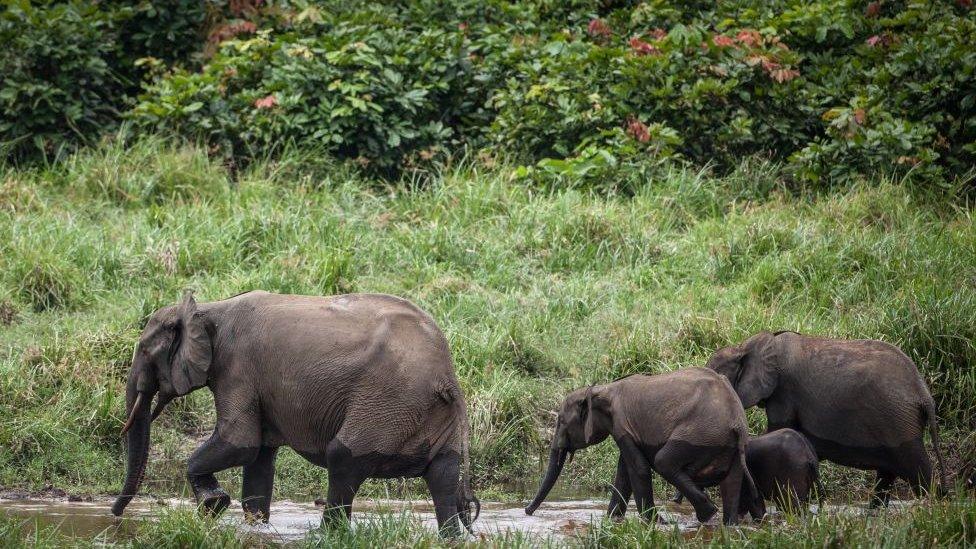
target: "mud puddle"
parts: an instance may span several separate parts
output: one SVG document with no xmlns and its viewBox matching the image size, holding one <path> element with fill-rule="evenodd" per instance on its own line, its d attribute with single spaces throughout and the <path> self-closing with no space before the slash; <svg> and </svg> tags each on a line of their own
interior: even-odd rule
<svg viewBox="0 0 976 549">
<path fill-rule="evenodd" d="M 151 500 L 138 498 L 128 506 L 124 517 L 116 518 L 108 511 L 113 500 L 107 498 L 90 501 L 70 502 L 65 499 L 26 499 L 0 500 L 0 512 L 24 520 L 25 529 L 33 529 L 35 522 L 42 526 L 57 526 L 63 534 L 84 539 L 99 538 L 107 542 L 122 541 L 134 535 L 138 521 L 152 520 L 162 508 L 194 508 L 191 501 L 180 499 Z M 481 515 L 474 528 L 478 535 L 492 536 L 509 531 L 518 531 L 540 538 L 565 538 L 584 534 L 591 524 L 599 521 L 604 517 L 607 501 L 594 499 L 547 502 L 530 517 L 525 514 L 522 506 L 514 503 L 483 502 Z M 300 540 L 312 529 L 317 528 L 321 520 L 322 508 L 310 502 L 277 501 L 272 507 L 270 524 L 245 525 L 239 501 L 235 500 L 221 518 L 222 522 L 235 526 L 244 532 L 256 534 L 273 542 L 285 543 Z M 431 503 L 423 500 L 413 501 L 373 499 L 362 498 L 356 502 L 353 514 L 353 524 L 389 515 L 399 516 L 406 514 L 435 531 L 436 521 Z M 714 519 L 704 526 L 695 519 L 692 508 L 688 504 L 676 505 L 670 502 L 659 506 L 659 512 L 666 523 L 656 527 L 670 529 L 677 527 L 687 537 L 704 534 L 717 527 L 718 521 Z M 857 514 L 866 512 L 863 506 L 856 505 L 829 505 L 825 511 L 834 514 Z"/>
<path fill-rule="evenodd" d="M 93 501 L 69 502 L 63 499 L 26 499 L 0 500 L 0 512 L 25 521 L 25 528 L 32 529 L 35 522 L 42 526 L 57 526 L 63 534 L 86 539 L 100 538 L 108 542 L 126 540 L 134 535 L 138 521 L 151 520 L 161 508 L 193 508 L 191 501 L 179 499 L 153 500 L 135 500 L 127 507 L 124 518 L 117 518 L 110 514 L 111 499 L 97 499 Z M 490 536 L 509 531 L 520 531 L 538 538 L 569 537 L 584 533 L 591 523 L 601 520 L 605 513 L 607 502 L 599 500 L 548 501 L 530 517 L 526 515 L 522 506 L 514 503 L 482 502 L 481 516 L 475 525 L 476 533 Z M 271 541 L 283 543 L 303 539 L 311 529 L 317 528 L 321 520 L 322 508 L 312 503 L 301 503 L 284 500 L 273 503 L 270 524 L 245 525 L 239 501 L 235 500 L 221 518 L 222 522 L 236 526 L 242 531 L 259 535 Z M 353 514 L 353 524 L 387 515 L 407 515 L 436 531 L 436 520 L 431 502 L 421 500 L 417 501 L 357 499 Z M 694 518 L 690 507 L 684 512 L 676 506 L 670 506 L 661 513 L 671 524 L 660 527 L 677 528 L 690 533 L 697 531 L 699 524 Z"/>
</svg>

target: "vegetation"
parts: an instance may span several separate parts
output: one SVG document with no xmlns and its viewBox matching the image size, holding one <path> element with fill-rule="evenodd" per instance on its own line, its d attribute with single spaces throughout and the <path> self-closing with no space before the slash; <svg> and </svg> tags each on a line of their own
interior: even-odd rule
<svg viewBox="0 0 976 549">
<path fill-rule="evenodd" d="M 941 423 L 950 445 L 973 424 L 976 395 L 976 292 L 970 267 L 976 262 L 976 231 L 969 211 L 949 195 L 922 192 L 904 182 L 880 181 L 829 194 L 795 193 L 778 182 L 775 166 L 748 161 L 727 177 L 674 168 L 637 185 L 629 197 L 569 189 L 544 190 L 523 184 L 505 164 L 487 168 L 481 160 L 464 160 L 430 178 L 422 190 L 410 183 L 376 184 L 297 152 L 251 167 L 232 185 L 224 168 L 196 147 L 147 138 L 128 146 L 118 141 L 82 152 L 46 169 L 5 168 L 0 175 L 0 295 L 6 324 L 0 334 L 0 414 L 13 420 L 0 423 L 0 485 L 40 488 L 41 482 L 107 493 L 117 488 L 122 469 L 123 385 L 133 345 L 149 313 L 176 300 L 185 286 L 195 288 L 201 300 L 219 299 L 252 289 L 324 295 L 358 290 L 403 295 L 431 312 L 448 335 L 470 409 L 475 480 L 479 487 L 535 482 L 545 450 L 551 410 L 568 389 L 629 374 L 702 365 L 713 350 L 762 329 L 790 329 L 826 335 L 881 338 L 901 345 L 922 369 L 938 403 Z M 212 404 L 205 390 L 174 404 L 154 426 L 155 453 L 147 489 L 168 492 L 181 490 L 183 460 L 212 421 Z M 612 475 L 611 444 L 581 454 L 563 476 L 585 490 L 600 490 Z M 288 452 L 281 461 L 278 484 L 285 492 L 318 496 L 325 492 L 321 471 Z M 846 470 L 827 473 L 829 481 L 867 487 L 862 476 Z"/>
<path fill-rule="evenodd" d="M 515 152 L 540 180 L 581 179 L 592 186 L 640 172 L 645 163 L 679 159 L 733 170 L 742 155 L 763 154 L 787 164 L 786 173 L 800 181 L 826 186 L 871 171 L 914 173 L 934 185 L 970 171 L 976 156 L 976 94 L 970 84 L 976 67 L 976 22 L 971 1 L 739 0 L 721 2 L 494 0 L 324 3 L 310 0 L 174 2 L 168 9 L 122 3 L 93 7 L 89 3 L 5 0 L 0 35 L 15 46 L 0 54 L 0 71 L 11 76 L 0 85 L 0 138 L 18 159 L 38 155 L 77 139 L 92 140 L 115 119 L 130 118 L 141 128 L 162 129 L 208 142 L 212 154 L 235 166 L 266 156 L 282 142 L 314 147 L 391 177 L 468 148 Z"/>
<path fill-rule="evenodd" d="M 149 314 L 192 288 L 203 302 L 254 289 L 305 294 L 384 292 L 404 296 L 429 311 L 447 333 L 469 408 L 475 489 L 483 499 L 517 499 L 541 474 L 553 409 L 569 389 L 626 375 L 702 365 L 713 350 L 767 328 L 898 343 L 917 363 L 936 398 L 950 470 L 963 483 L 976 483 L 976 234 L 971 205 L 976 149 L 976 13 L 970 0 L 728 0 L 717 2 L 602 0 L 412 0 L 408 1 L 224 0 L 156 2 L 0 0 L 0 265 L 0 487 L 33 490 L 52 484 L 75 493 L 114 493 L 122 478 L 123 386 L 134 344 Z M 632 522 L 592 524 L 571 541 L 586 546 L 679 545 L 958 545 L 975 544 L 974 504 L 960 496 L 867 517 L 830 514 L 744 530 L 703 531 L 690 540 Z M 144 489 L 153 494 L 184 494 L 185 459 L 214 422 L 211 395 L 200 391 L 170 405 L 153 427 L 153 450 Z M 143 524 L 126 544 L 188 547 L 261 545 L 228 525 L 176 510 Z M 440 541 L 410 517 L 389 517 L 350 529 L 312 532 L 308 546 L 440 546 Z M 561 478 L 575 493 L 603 493 L 615 467 L 610 443 L 580 453 Z M 324 472 L 286 449 L 279 457 L 276 494 L 308 500 L 326 493 Z M 0 515 L 0 544 L 50 546 L 86 543 Z M 822 473 L 831 493 L 864 500 L 868 474 L 827 464 Z M 425 496 L 419 482 L 369 482 L 366 495 Z M 507 533 L 478 542 L 516 547 L 541 541 Z M 228 471 L 220 479 L 236 491 L 240 471 Z M 752 429 L 762 429 L 762 411 L 751 410 Z"/>
</svg>

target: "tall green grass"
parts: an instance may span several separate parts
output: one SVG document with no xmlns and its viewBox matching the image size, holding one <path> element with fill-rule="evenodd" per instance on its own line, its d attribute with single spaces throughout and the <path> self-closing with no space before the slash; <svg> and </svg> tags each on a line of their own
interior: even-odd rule
<svg viewBox="0 0 976 549">
<path fill-rule="evenodd" d="M 216 300 L 255 288 L 288 293 L 387 292 L 410 298 L 431 313 L 448 335 L 471 415 L 475 487 L 535 483 L 541 466 L 553 409 L 569 389 L 635 372 L 657 372 L 703 364 L 712 350 L 763 329 L 789 329 L 832 336 L 882 338 L 900 345 L 918 362 L 938 402 L 940 418 L 949 447 L 974 423 L 976 345 L 976 234 L 970 210 L 952 196 L 923 194 L 906 183 L 880 179 L 824 195 L 791 190 L 778 180 L 775 166 L 749 160 L 725 178 L 676 167 L 647 180 L 626 196 L 534 187 L 516 179 L 513 169 L 466 160 L 420 181 L 385 184 L 363 179 L 301 150 L 274 162 L 256 163 L 232 182 L 223 168 L 196 147 L 147 138 L 128 145 L 109 143 L 38 169 L 0 168 L 0 321 L 0 454 L 0 486 L 33 487 L 51 483 L 78 491 L 113 492 L 121 482 L 123 449 L 117 432 L 123 419 L 123 385 L 133 345 L 148 314 L 177 300 L 185 286 L 196 289 L 199 300 Z M 173 404 L 155 425 L 147 490 L 180 493 L 183 461 L 214 420 L 210 396 L 203 390 Z M 592 493 L 612 478 L 614 449 L 609 443 L 580 453 L 564 474 L 565 482 Z M 278 492 L 304 497 L 324 494 L 324 473 L 285 451 L 278 467 Z M 833 486 L 867 487 L 863 473 L 826 467 L 825 476 Z M 372 484 L 367 489 L 382 492 L 392 485 Z"/>
</svg>

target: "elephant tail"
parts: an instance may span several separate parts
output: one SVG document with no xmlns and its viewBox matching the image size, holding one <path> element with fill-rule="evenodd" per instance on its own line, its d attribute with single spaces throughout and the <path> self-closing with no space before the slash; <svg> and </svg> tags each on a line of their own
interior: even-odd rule
<svg viewBox="0 0 976 549">
<path fill-rule="evenodd" d="M 817 491 L 818 513 L 822 513 L 824 509 L 824 500 L 826 492 L 819 473 L 819 465 L 815 462 L 809 463 L 811 477 L 814 481 Z"/>
<path fill-rule="evenodd" d="M 745 481 L 748 487 L 750 496 L 753 501 L 761 499 L 761 497 L 757 488 L 746 461 L 746 447 L 749 436 L 747 432 L 743 431 L 738 433 L 738 454 Z"/>
<path fill-rule="evenodd" d="M 934 403 L 931 399 L 923 405 L 923 414 L 927 423 L 930 434 L 932 444 L 939 468 L 939 487 L 940 495 L 946 495 L 948 492 L 946 476 L 946 470 L 942 453 L 937 421 L 936 409 Z"/>
<path fill-rule="evenodd" d="M 461 445 L 462 453 L 461 460 L 461 495 L 459 509 L 459 516 L 466 529 L 473 535 L 472 524 L 480 517 L 481 506 L 471 487 L 470 472 L 470 458 L 469 447 L 470 427 L 464 398 L 457 399 L 461 421 Z M 472 518 L 471 509 L 474 505 L 474 515 Z"/>
</svg>

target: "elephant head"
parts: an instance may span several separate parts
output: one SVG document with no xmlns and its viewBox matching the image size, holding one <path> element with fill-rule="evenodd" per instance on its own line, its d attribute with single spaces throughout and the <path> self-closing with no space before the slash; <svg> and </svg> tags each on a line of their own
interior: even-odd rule
<svg viewBox="0 0 976 549">
<path fill-rule="evenodd" d="M 212 357 L 212 346 L 206 323 L 198 311 L 191 292 L 186 292 L 180 305 L 164 307 L 153 314 L 142 333 L 133 356 L 126 389 L 126 401 L 127 419 L 121 433 L 127 436 L 127 470 L 123 488 L 112 508 L 113 515 L 119 516 L 138 490 L 148 458 L 150 424 L 170 401 L 206 384 Z M 155 408 L 150 415 L 151 400 L 158 394 Z"/>
<path fill-rule="evenodd" d="M 551 444 L 547 470 L 535 498 L 525 510 L 530 515 L 540 506 L 554 485 L 568 457 L 571 462 L 573 453 L 577 450 L 600 443 L 610 435 L 612 423 L 606 386 L 596 386 L 577 390 L 566 397 L 558 414 Z"/>
<path fill-rule="evenodd" d="M 728 378 L 740 399 L 745 409 L 762 403 L 772 395 L 778 383 L 777 360 L 773 343 L 780 333 L 760 332 L 739 345 L 722 348 L 715 352 L 706 364 L 707 367 Z"/>
</svg>

